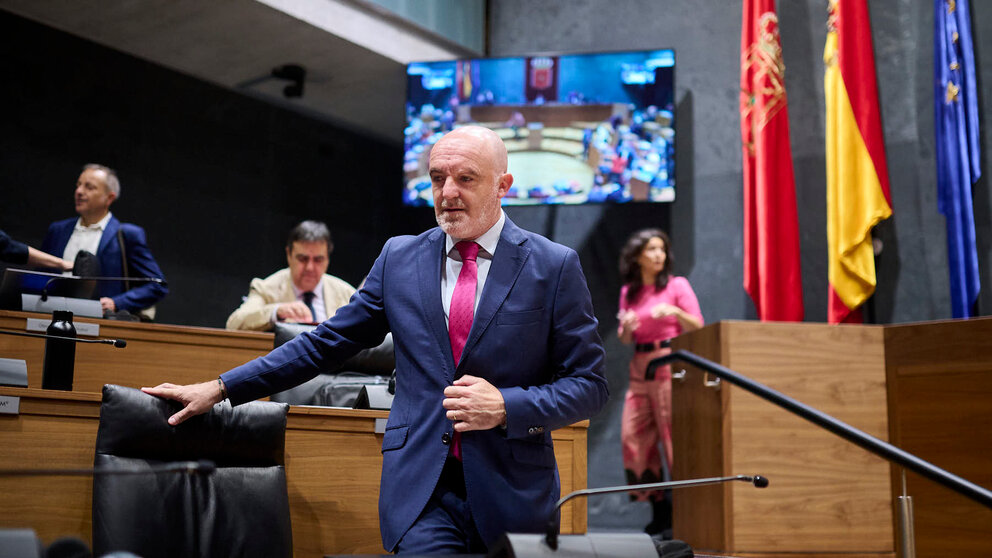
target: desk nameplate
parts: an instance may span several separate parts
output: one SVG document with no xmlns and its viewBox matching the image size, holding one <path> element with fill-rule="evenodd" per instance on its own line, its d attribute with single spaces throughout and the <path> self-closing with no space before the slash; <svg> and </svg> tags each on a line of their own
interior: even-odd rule
<svg viewBox="0 0 992 558">
<path fill-rule="evenodd" d="M 97 337 L 99 336 L 100 325 L 98 324 L 83 322 L 74 322 L 73 325 L 78 336 Z M 27 318 L 26 331 L 33 332 L 38 332 L 45 333 L 51 321 L 37 318 Z"/>
<path fill-rule="evenodd" d="M 15 396 L 0 396 L 0 414 L 19 415 L 19 408 L 20 398 Z"/>
<path fill-rule="evenodd" d="M 51 313 L 57 310 L 69 310 L 75 315 L 96 318 L 103 318 L 102 306 L 98 300 L 94 300 L 56 296 L 48 296 L 46 300 L 42 300 L 40 295 L 21 293 L 22 309 L 29 312 Z"/>
</svg>

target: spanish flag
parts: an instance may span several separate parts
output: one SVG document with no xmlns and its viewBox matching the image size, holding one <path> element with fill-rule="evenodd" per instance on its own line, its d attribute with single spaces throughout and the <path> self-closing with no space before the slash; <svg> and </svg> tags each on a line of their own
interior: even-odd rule
<svg viewBox="0 0 992 558">
<path fill-rule="evenodd" d="M 866 0 L 830 0 L 828 30 L 824 53 L 826 114 L 827 218 L 829 297 L 828 319 L 830 323 L 861 322 L 860 306 L 874 293 L 876 282 L 871 230 L 879 222 L 892 215 L 891 201 L 881 124 L 869 15 Z"/>
<path fill-rule="evenodd" d="M 785 70 L 774 0 L 743 0 L 740 99 L 744 196 L 744 287 L 754 302 L 759 319 L 763 321 L 802 321 L 804 313 L 802 291 L 796 191 L 792 161 L 784 74 Z"/>
</svg>

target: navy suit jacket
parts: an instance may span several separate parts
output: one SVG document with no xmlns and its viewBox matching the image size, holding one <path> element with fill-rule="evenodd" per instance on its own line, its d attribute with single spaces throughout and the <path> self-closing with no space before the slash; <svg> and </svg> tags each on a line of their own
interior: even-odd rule
<svg viewBox="0 0 992 558">
<path fill-rule="evenodd" d="M 124 277 L 122 265 L 121 248 L 117 238 L 118 229 L 122 231 L 126 250 L 129 277 L 165 278 L 146 244 L 145 232 L 141 227 L 126 223 L 121 223 L 112 215 L 101 237 L 96 255 L 100 265 L 102 275 L 109 277 Z M 118 310 L 137 311 L 153 305 L 169 292 L 165 284 L 149 283 L 132 283 L 131 290 L 125 290 L 125 282 L 99 281 L 96 290 L 100 297 L 109 297 L 113 299 Z M 61 258 L 79 218 L 71 218 L 51 223 L 42 244 L 42 250 Z"/>
<path fill-rule="evenodd" d="M 507 411 L 506 428 L 467 432 L 462 437 L 462 454 L 467 496 L 478 531 L 489 546 L 504 532 L 542 532 L 550 518 L 560 490 L 550 431 L 596 415 L 609 396 L 603 372 L 604 352 L 585 279 L 576 252 L 519 228 L 506 219 L 460 363 L 454 364 L 442 305 L 440 284 L 446 235 L 437 227 L 417 236 L 394 237 L 387 242 L 362 287 L 331 319 L 270 353 L 222 375 L 232 404 L 242 403 L 293 386 L 337 364 L 360 349 L 377 345 L 392 330 L 396 357 L 396 390 L 382 444 L 383 461 L 379 513 L 384 548 L 392 550 L 426 505 L 439 478 L 449 450 L 448 440 L 453 428 L 442 405 L 444 389 L 464 373 L 483 378 L 501 390 Z"/>
</svg>

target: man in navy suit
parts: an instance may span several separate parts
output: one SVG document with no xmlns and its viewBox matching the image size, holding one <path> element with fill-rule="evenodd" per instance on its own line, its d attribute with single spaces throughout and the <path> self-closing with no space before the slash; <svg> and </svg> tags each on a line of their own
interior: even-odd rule
<svg viewBox="0 0 992 558">
<path fill-rule="evenodd" d="M 227 398 L 235 405 L 295 386 L 363 348 L 378 345 L 388 331 L 393 333 L 396 362 L 396 391 L 384 436 L 379 512 L 383 545 L 390 552 L 422 554 L 482 553 L 505 532 L 541 532 L 550 518 L 560 490 L 550 431 L 597 414 L 609 396 L 603 372 L 604 354 L 589 294 L 576 252 L 519 228 L 504 215 L 499 202 L 512 184 L 505 145 L 493 131 L 469 125 L 447 134 L 434 146 L 429 159 L 437 227 L 417 236 L 394 237 L 386 243 L 361 289 L 327 322 L 262 357 L 222 374 L 217 380 L 186 386 L 164 384 L 144 391 L 183 402 L 184 408 L 168 419 L 173 426 Z M 470 329 L 463 328 L 466 303 Z"/>
<path fill-rule="evenodd" d="M 146 282 L 134 282 L 127 288 L 124 281 L 100 281 L 96 286 L 104 312 L 127 311 L 134 314 L 152 306 L 168 293 L 163 274 L 146 244 L 145 231 L 139 226 L 119 222 L 110 212 L 110 206 L 120 195 L 120 184 L 115 171 L 103 165 L 88 164 L 83 169 L 77 181 L 74 197 L 76 211 L 80 217 L 55 222 L 50 225 L 42 244 L 42 250 L 72 262 L 81 250 L 95 254 L 100 266 L 100 275 L 110 277 L 161 278 L 164 283 Z"/>
</svg>

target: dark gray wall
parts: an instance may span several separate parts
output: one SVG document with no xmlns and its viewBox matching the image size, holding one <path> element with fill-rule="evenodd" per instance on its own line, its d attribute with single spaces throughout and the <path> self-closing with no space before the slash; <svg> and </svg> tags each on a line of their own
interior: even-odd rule
<svg viewBox="0 0 992 558">
<path fill-rule="evenodd" d="M 677 52 L 677 200 L 667 209 L 658 208 L 656 216 L 643 207 L 560 207 L 553 237 L 581 251 L 608 350 L 608 373 L 613 397 L 606 410 L 591 422 L 589 486 L 623 484 L 619 437 L 619 421 L 630 351 L 616 340 L 617 276 L 615 261 L 621 238 L 598 238 L 604 220 L 616 218 L 632 228 L 657 224 L 670 230 L 679 265 L 675 271 L 688 276 L 699 297 L 706 322 L 755 318 L 753 306 L 742 287 L 742 187 L 738 108 L 741 1 L 611 0 L 532 1 L 502 0 L 490 3 L 490 55 L 503 56 L 537 52 L 579 52 L 672 47 Z M 936 209 L 932 80 L 933 4 L 909 0 L 873 0 L 870 4 L 884 128 L 895 217 L 875 229 L 885 248 L 878 261 L 878 287 L 872 308 L 876 322 L 887 323 L 950 318 L 944 220 Z M 827 284 L 823 74 L 822 52 L 826 33 L 826 0 L 798 0 L 779 3 L 801 237 L 803 286 L 807 321 L 826 321 Z M 992 307 L 990 191 L 984 176 L 973 189 L 982 284 L 979 307 L 986 314 Z M 992 104 L 992 32 L 992 4 L 971 4 L 983 118 Z M 624 495 L 601 496 L 589 502 L 591 528 L 641 528 L 648 518 L 647 506 L 628 504 Z M 983 127 L 983 153 L 988 154 L 990 129 Z"/>
<path fill-rule="evenodd" d="M 330 272 L 358 285 L 387 237 L 431 218 L 430 210 L 399 211 L 399 196 L 401 148 L 348 129 L 319 116 L 221 88 L 0 11 L 0 48 L 4 78 L 0 82 L 0 175 L 3 179 L 0 227 L 18 239 L 39 247 L 49 222 L 75 216 L 71 197 L 82 164 L 98 161 L 118 169 L 123 193 L 111 209 L 119 219 L 145 227 L 150 246 L 168 280 L 172 293 L 158 305 L 159 322 L 221 327 L 247 290 L 251 277 L 264 276 L 286 265 L 283 248 L 289 228 L 305 218 L 321 219 L 329 223 L 337 248 L 331 257 Z M 397 119 L 402 118 L 402 107 L 396 107 Z"/>
</svg>

